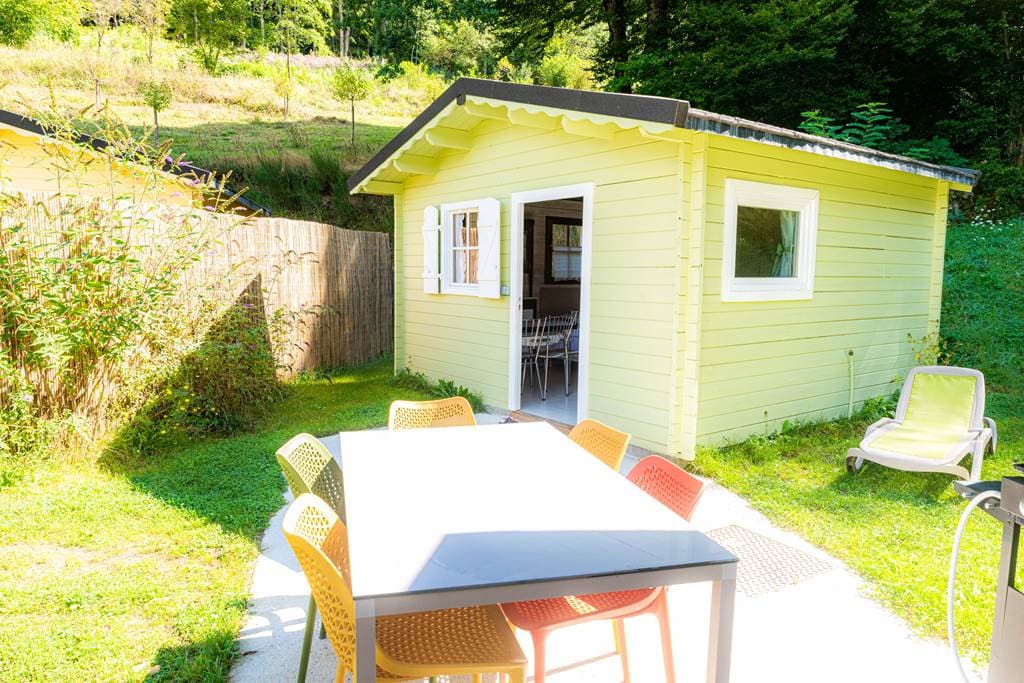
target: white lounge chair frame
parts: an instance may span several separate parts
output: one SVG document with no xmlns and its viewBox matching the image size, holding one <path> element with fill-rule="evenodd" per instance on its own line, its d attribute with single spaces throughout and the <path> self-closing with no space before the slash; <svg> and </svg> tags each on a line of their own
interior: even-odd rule
<svg viewBox="0 0 1024 683">
<path fill-rule="evenodd" d="M 980 477 L 983 458 L 986 450 L 994 453 L 997 443 L 996 424 L 992 419 L 984 416 L 985 402 L 985 386 L 983 374 L 978 370 L 948 366 L 920 366 L 912 369 L 905 380 L 897 406 L 894 418 L 884 418 L 870 425 L 858 448 L 849 448 L 846 459 L 847 469 L 852 472 L 860 470 L 866 460 L 897 469 L 918 472 L 938 472 L 952 474 L 969 481 L 977 481 Z M 871 443 L 883 434 L 903 424 L 909 403 L 914 379 L 918 374 L 931 374 L 974 377 L 976 382 L 971 424 L 962 441 L 955 445 L 942 461 L 898 454 L 873 448 Z M 971 472 L 959 464 L 968 454 L 972 454 Z"/>
</svg>

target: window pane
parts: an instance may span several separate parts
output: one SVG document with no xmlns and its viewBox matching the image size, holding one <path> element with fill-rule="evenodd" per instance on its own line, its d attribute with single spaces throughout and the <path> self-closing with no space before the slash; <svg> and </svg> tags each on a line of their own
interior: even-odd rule
<svg viewBox="0 0 1024 683">
<path fill-rule="evenodd" d="M 582 226 L 572 225 L 574 226 L 569 226 L 568 245 L 574 247 L 581 247 L 582 243 L 581 241 L 582 231 Z"/>
<path fill-rule="evenodd" d="M 793 211 L 737 206 L 735 276 L 752 278 L 795 277 L 795 258 L 798 238 L 799 212 Z"/>
<path fill-rule="evenodd" d="M 479 215 L 474 211 L 468 213 L 466 216 L 466 238 L 465 242 L 466 246 L 478 246 L 477 220 Z"/>
<path fill-rule="evenodd" d="M 567 246 L 567 230 L 568 226 L 560 224 L 552 224 L 552 247 L 560 247 Z"/>
<path fill-rule="evenodd" d="M 468 266 L 467 252 L 463 249 L 454 249 L 453 258 L 453 273 L 452 282 L 458 284 L 464 284 L 467 282 Z"/>
<path fill-rule="evenodd" d="M 461 211 L 451 213 L 452 255 L 452 266 L 451 283 L 456 284 L 475 284 L 479 281 L 477 277 L 478 259 L 478 213 L 474 211 Z"/>
<path fill-rule="evenodd" d="M 552 252 L 552 280 L 557 281 L 575 281 L 580 280 L 581 274 L 581 250 L 576 247 L 555 247 Z"/>
<path fill-rule="evenodd" d="M 468 258 L 467 271 L 467 283 L 472 284 L 477 284 L 478 280 L 478 257 L 479 251 L 476 247 L 467 251 Z"/>
</svg>

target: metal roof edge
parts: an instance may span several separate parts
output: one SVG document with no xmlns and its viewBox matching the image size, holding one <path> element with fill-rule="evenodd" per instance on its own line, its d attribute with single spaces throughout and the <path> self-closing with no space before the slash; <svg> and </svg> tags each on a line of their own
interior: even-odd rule
<svg viewBox="0 0 1024 683">
<path fill-rule="evenodd" d="M 695 131 L 712 133 L 834 157 L 931 177 L 973 187 L 980 176 L 980 171 L 957 167 L 940 165 L 900 155 L 885 152 L 854 144 L 749 120 L 696 109 L 690 109 L 686 128 Z"/>
</svg>

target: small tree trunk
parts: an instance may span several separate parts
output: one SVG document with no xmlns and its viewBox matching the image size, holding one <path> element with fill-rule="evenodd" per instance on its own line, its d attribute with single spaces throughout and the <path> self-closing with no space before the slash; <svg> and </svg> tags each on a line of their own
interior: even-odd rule
<svg viewBox="0 0 1024 683">
<path fill-rule="evenodd" d="M 351 129 L 350 146 L 354 146 L 355 142 L 356 131 L 355 110 L 354 105 L 355 99 L 350 97 L 350 107 Z"/>
<path fill-rule="evenodd" d="M 259 9 L 259 18 L 260 38 L 261 46 L 266 47 L 265 20 L 265 0 L 260 0 Z"/>
<path fill-rule="evenodd" d="M 154 106 L 153 110 L 154 126 L 154 146 L 159 146 L 159 130 L 158 111 Z"/>
<path fill-rule="evenodd" d="M 101 91 L 100 80 L 101 79 L 97 78 L 94 81 L 94 89 L 95 106 L 98 110 L 100 106 L 100 95 Z"/>
</svg>

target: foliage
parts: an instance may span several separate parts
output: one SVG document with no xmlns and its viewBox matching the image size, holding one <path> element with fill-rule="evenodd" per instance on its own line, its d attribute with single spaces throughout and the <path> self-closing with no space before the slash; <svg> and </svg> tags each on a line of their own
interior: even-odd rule
<svg viewBox="0 0 1024 683">
<path fill-rule="evenodd" d="M 1024 300 L 1024 275 L 1020 255 L 1024 253 L 1024 220 L 998 221 L 977 214 L 972 221 L 952 221 L 948 228 L 941 334 L 954 364 L 977 368 L 985 374 L 988 388 L 999 392 L 1024 393 Z"/>
<path fill-rule="evenodd" d="M 954 152 L 948 140 L 936 136 L 930 140 L 908 140 L 904 137 L 910 128 L 892 114 L 893 110 L 880 101 L 860 105 L 851 113 L 849 122 L 843 125 L 835 123 L 832 118 L 824 115 L 818 110 L 803 112 L 799 129 L 812 134 L 835 139 L 884 151 L 903 155 L 934 163 L 952 165 L 965 165 L 965 160 Z"/>
<path fill-rule="evenodd" d="M 365 70 L 349 63 L 345 63 L 334 71 L 332 82 L 333 94 L 337 99 L 350 102 L 351 126 L 350 144 L 355 146 L 356 138 L 355 102 L 363 100 L 369 96 L 373 82 L 372 76 Z"/>
<path fill-rule="evenodd" d="M 335 98 L 346 102 L 364 100 L 370 93 L 372 82 L 372 77 L 366 70 L 354 65 L 347 63 L 334 70 L 332 81 L 332 88 Z"/>
<path fill-rule="evenodd" d="M 456 396 L 460 396 L 467 399 L 475 412 L 480 412 L 485 410 L 483 399 L 479 394 L 450 380 L 440 379 L 435 383 L 421 373 L 404 370 L 393 376 L 389 381 L 392 386 L 414 390 L 426 393 L 435 398 L 448 398 Z"/>
<path fill-rule="evenodd" d="M 389 386 L 390 360 L 339 373 L 333 380 L 295 385 L 273 413 L 257 421 L 254 432 L 215 438 L 169 438 L 159 458 L 100 466 L 84 462 L 37 468 L 0 490 L 0 571 L 4 618 L 0 620 L 0 680 L 226 681 L 232 665 L 240 655 L 236 640 L 244 622 L 253 564 L 269 519 L 283 504 L 284 482 L 272 453 L 297 432 L 320 435 L 383 426 L 391 400 L 427 398 L 423 392 Z"/>
<path fill-rule="evenodd" d="M 73 40 L 78 29 L 78 22 L 81 11 L 81 6 L 78 0 L 0 0 L 0 44 L 19 46 L 24 46 L 36 35 L 43 34 L 63 40 Z"/>
<path fill-rule="evenodd" d="M 161 205 L 169 190 L 163 170 L 167 146 L 153 147 L 134 137 L 123 125 L 106 115 L 98 132 L 110 144 L 101 150 L 83 149 L 76 141 L 79 131 L 65 116 L 51 111 L 36 113 L 50 127 L 54 142 L 44 147 L 67 195 L 36 205 L 15 196 L 2 195 L 4 228 L 0 235 L 0 438 L 0 454 L 8 463 L 38 460 L 47 450 L 52 455 L 92 452 L 129 418 L 148 428 L 121 442 L 131 448 L 150 444 L 152 432 L 180 425 L 192 431 L 229 431 L 249 427 L 281 393 L 274 373 L 283 350 L 277 344 L 296 321 L 254 305 L 265 292 L 257 282 L 245 290 L 249 297 L 228 308 L 223 303 L 248 276 L 244 271 L 218 273 L 206 287 L 200 277 L 182 278 L 242 218 L 216 217 L 208 210 Z M 227 201 L 214 186 L 194 184 L 198 203 L 212 210 L 222 209 Z M 109 178 L 109 192 L 82 199 L 81 182 L 95 182 L 96 176 Z M 120 169 L 125 160 L 132 163 L 135 191 L 126 195 Z"/>
<path fill-rule="evenodd" d="M 170 84 L 163 80 L 152 79 L 143 83 L 139 87 L 139 93 L 143 102 L 155 112 L 160 112 L 166 109 L 173 102 L 173 90 Z"/>
<path fill-rule="evenodd" d="M 536 69 L 536 83 L 543 85 L 581 89 L 590 89 L 593 84 L 592 70 L 593 65 L 589 58 L 590 50 L 586 43 L 578 37 L 566 35 L 556 35 L 546 48 L 544 55 Z"/>
<path fill-rule="evenodd" d="M 456 385 L 453 381 L 441 379 L 431 391 L 432 396 L 439 398 L 449 398 L 459 396 L 467 399 L 475 412 L 484 410 L 484 405 L 482 397 L 469 389 L 461 385 Z"/>
<path fill-rule="evenodd" d="M 285 53 L 324 53 L 328 51 L 326 38 L 331 35 L 330 23 L 331 9 L 331 0 L 277 0 L 270 5 L 276 5 L 273 9 L 274 20 L 271 24 L 273 37 L 270 42 L 272 46 Z"/>
<path fill-rule="evenodd" d="M 168 22 L 170 31 L 184 43 L 191 46 L 197 60 L 207 73 L 214 75 L 218 72 L 221 57 L 238 46 L 244 33 L 244 29 L 247 6 L 246 0 L 173 0 Z"/>
<path fill-rule="evenodd" d="M 489 73 L 494 69 L 493 50 L 495 41 L 491 34 L 479 28 L 467 19 L 460 19 L 454 22 L 434 22 L 424 40 L 421 56 L 423 63 L 440 71 L 450 78 Z"/>
<path fill-rule="evenodd" d="M 499 80 L 516 83 L 530 84 L 534 82 L 533 68 L 527 64 L 516 66 L 510 61 L 508 57 L 501 57 L 498 61 L 495 68 L 495 77 Z"/>
</svg>

